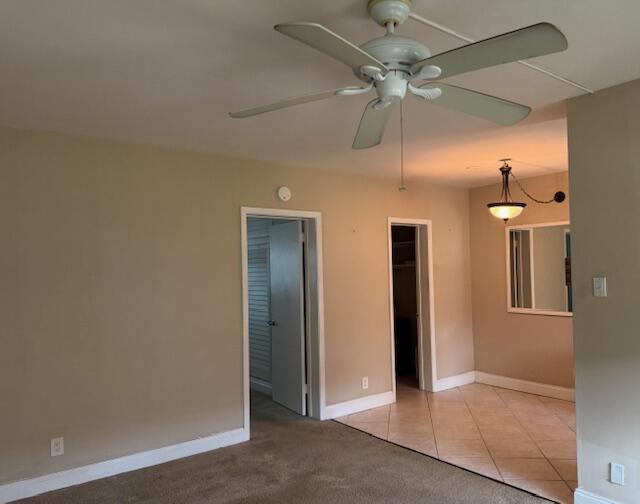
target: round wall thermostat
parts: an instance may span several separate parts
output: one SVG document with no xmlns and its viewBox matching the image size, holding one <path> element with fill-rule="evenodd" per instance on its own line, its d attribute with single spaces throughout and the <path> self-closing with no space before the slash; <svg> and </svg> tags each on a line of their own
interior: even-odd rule
<svg viewBox="0 0 640 504">
<path fill-rule="evenodd" d="M 283 202 L 286 202 L 290 200 L 292 196 L 291 190 L 286 186 L 280 186 L 277 190 L 277 195 L 279 199 Z"/>
</svg>

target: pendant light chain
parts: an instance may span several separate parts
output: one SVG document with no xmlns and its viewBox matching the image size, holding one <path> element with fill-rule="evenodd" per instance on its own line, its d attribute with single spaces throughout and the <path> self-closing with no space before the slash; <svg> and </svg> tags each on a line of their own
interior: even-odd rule
<svg viewBox="0 0 640 504">
<path fill-rule="evenodd" d="M 404 174 L 404 136 L 403 113 L 403 99 L 400 102 L 400 184 L 399 191 L 403 192 L 407 190 L 405 185 Z"/>
<path fill-rule="evenodd" d="M 510 173 L 510 175 L 515 181 L 519 187 L 522 192 L 530 199 L 535 202 L 541 204 L 548 204 L 553 202 L 556 201 L 555 197 L 550 199 L 551 200 L 540 200 L 534 197 L 526 191 L 517 178 L 513 173 Z"/>
</svg>

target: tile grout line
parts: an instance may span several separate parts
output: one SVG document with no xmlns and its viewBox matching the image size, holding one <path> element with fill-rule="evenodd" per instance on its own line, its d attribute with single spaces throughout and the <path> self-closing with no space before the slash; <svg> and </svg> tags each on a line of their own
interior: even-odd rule
<svg viewBox="0 0 640 504">
<path fill-rule="evenodd" d="M 504 483 L 505 479 L 496 462 L 493 455 L 489 449 L 481 429 L 477 422 L 476 418 L 473 413 L 472 408 L 470 408 L 463 394 L 462 393 L 463 400 L 468 408 L 475 425 L 478 430 L 479 434 L 487 452 L 496 469 L 497 472 Z M 495 395 L 502 401 L 502 398 L 494 391 Z"/>
<path fill-rule="evenodd" d="M 560 479 L 555 481 L 561 481 L 573 495 L 573 491 L 567 482 L 556 468 L 551 462 L 551 461 L 540 447 L 535 439 L 532 438 L 530 433 L 526 427 L 522 424 L 522 420 L 515 414 L 514 417 L 519 426 L 524 430 L 529 438 L 536 446 L 542 455 L 543 459 L 550 465 L 552 469 Z M 564 425 L 566 424 L 557 414 L 542 401 L 536 397 L 536 399 L 540 404 Z M 510 408 L 508 403 L 496 392 L 496 394 L 508 410 L 513 413 L 513 410 Z M 499 474 L 502 476 L 502 472 L 493 458 L 491 451 L 487 448 L 489 455 L 493 461 Z M 480 436 L 485 440 L 479 425 L 477 430 L 480 430 Z M 507 482 L 503 475 L 503 481 Z M 542 482 L 546 480 L 538 480 Z M 473 416 L 473 411 L 470 415 Z M 572 460 L 571 458 L 566 460 Z"/>
<path fill-rule="evenodd" d="M 543 459 L 551 466 L 553 470 L 561 479 L 555 481 L 561 481 L 573 494 L 573 491 L 566 481 L 555 467 L 551 462 L 551 461 L 540 447 L 537 441 L 532 438 L 528 430 L 522 423 L 521 419 L 516 415 L 514 416 L 519 425 L 524 429 L 528 436 L 536 446 L 543 456 Z M 537 397 L 535 397 L 538 402 L 554 417 L 560 421 L 563 426 L 567 424 L 550 408 L 542 401 Z M 500 395 L 496 393 L 500 399 L 505 405 L 509 411 L 512 411 L 508 404 Z M 497 471 L 500 471 L 499 467 Z M 572 459 L 566 459 L 569 460 L 574 460 Z"/>
<path fill-rule="evenodd" d="M 390 417 L 391 409 L 390 405 L 388 406 L 387 407 L 387 417 L 386 426 L 387 424 L 386 435 L 385 440 L 389 441 L 390 423 Z"/>
<path fill-rule="evenodd" d="M 547 482 L 547 483 L 560 481 L 567 488 L 569 492 L 573 492 L 568 482 L 560 473 L 553 464 L 550 459 L 542 450 L 535 439 L 531 438 L 531 434 L 525 426 L 522 419 L 514 413 L 518 410 L 511 407 L 509 402 L 500 395 L 495 387 L 488 386 L 508 412 L 512 415 L 515 420 L 517 425 L 523 430 L 527 437 L 536 447 L 539 451 L 542 457 L 513 457 L 515 458 L 535 460 L 543 460 L 552 467 L 552 471 L 561 479 L 555 480 L 548 480 L 544 479 L 536 480 L 532 479 L 529 481 Z M 469 413 L 474 425 L 478 431 L 482 443 L 496 471 L 498 478 L 490 478 L 508 485 L 528 491 L 522 486 L 518 485 L 518 479 L 513 479 L 507 480 L 500 469 L 493 454 L 489 449 L 487 442 L 471 406 L 472 398 L 468 399 L 461 387 L 455 387 L 456 392 L 461 396 L 462 402 Z M 441 457 L 437 439 L 434 421 L 431 406 L 435 404 L 429 401 L 429 392 L 420 391 L 424 396 L 426 400 L 426 408 L 433 435 L 433 439 L 436 453 L 434 459 L 439 460 L 445 463 L 450 463 Z M 545 412 L 560 422 L 560 424 L 570 427 L 552 408 L 542 401 L 534 394 L 528 394 L 524 393 L 528 396 L 533 396 L 536 400 L 535 402 L 542 405 Z M 391 413 L 391 407 L 389 406 L 386 412 L 386 438 L 381 438 L 372 434 L 371 435 L 385 441 L 389 441 Z M 556 460 L 576 461 L 575 459 L 569 458 L 560 458 Z M 346 425 L 350 426 L 351 414 L 346 419 Z M 465 469 L 480 474 L 484 474 L 474 470 Z M 527 481 L 527 478 L 522 478 L 522 481 Z M 407 399 L 408 402 L 414 399 Z M 421 450 L 417 450 L 419 454 Z M 464 468 L 464 466 L 458 466 Z"/>
<path fill-rule="evenodd" d="M 481 436 L 481 440 L 485 446 L 486 450 L 494 464 L 498 475 L 497 479 L 476 470 L 467 468 L 448 461 L 440 457 L 436 447 L 437 456 L 434 457 L 419 451 L 417 452 L 443 462 L 444 463 L 481 476 L 528 493 L 537 497 L 549 500 L 548 499 L 532 491 L 518 485 L 514 479 L 510 484 L 503 478 L 490 452 L 487 447 L 478 425 L 475 420 L 470 408 L 461 391 L 456 386 L 456 388 L 462 397 L 462 401 L 467 409 L 468 409 L 473 421 Z M 433 422 L 433 417 L 431 414 L 428 392 L 427 395 L 427 406 L 429 413 L 434 434 L 434 441 L 437 446 L 437 439 L 435 435 L 435 428 Z M 468 458 L 483 458 L 481 457 L 465 457 Z M 407 448 L 412 451 L 417 451 L 411 448 Z"/>
<path fill-rule="evenodd" d="M 532 439 L 542 454 L 544 458 L 554 471 L 560 479 L 571 492 L 573 491 L 566 481 L 559 472 L 545 453 L 540 447 L 537 441 Z M 537 398 L 537 399 L 549 413 L 558 420 L 559 420 L 562 425 L 566 425 L 566 422 L 556 414 L 554 410 L 541 400 Z M 521 422 L 518 417 L 518 422 Z M 523 425 L 523 428 L 527 429 Z"/>
<path fill-rule="evenodd" d="M 438 449 L 438 445 L 435 428 L 433 421 L 433 416 L 431 412 L 428 393 L 426 394 L 427 404 L 427 410 L 428 410 L 431 427 L 433 433 L 434 445 L 436 452 L 436 457 L 440 460 L 442 460 Z"/>
</svg>

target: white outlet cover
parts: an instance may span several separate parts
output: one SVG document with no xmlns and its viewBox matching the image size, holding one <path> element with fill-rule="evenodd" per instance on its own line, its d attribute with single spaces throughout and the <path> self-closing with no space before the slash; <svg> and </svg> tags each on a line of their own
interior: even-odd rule
<svg viewBox="0 0 640 504">
<path fill-rule="evenodd" d="M 625 466 L 621 464 L 612 462 L 610 465 L 610 479 L 611 483 L 618 485 L 624 486 L 625 482 Z"/>
<path fill-rule="evenodd" d="M 362 389 L 368 389 L 368 377 L 363 377 L 362 380 Z"/>
<path fill-rule="evenodd" d="M 51 439 L 50 450 L 51 448 L 51 457 L 56 456 L 63 455 L 64 453 L 64 438 L 62 437 L 57 437 L 59 438 L 55 438 Z"/>
</svg>

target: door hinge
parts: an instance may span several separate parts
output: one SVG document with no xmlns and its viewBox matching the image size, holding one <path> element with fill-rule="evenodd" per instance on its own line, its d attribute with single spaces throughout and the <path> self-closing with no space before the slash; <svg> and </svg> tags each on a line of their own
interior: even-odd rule
<svg viewBox="0 0 640 504">
<path fill-rule="evenodd" d="M 309 386 L 308 384 L 304 384 L 303 387 L 303 391 L 305 394 L 309 394 Z"/>
</svg>

